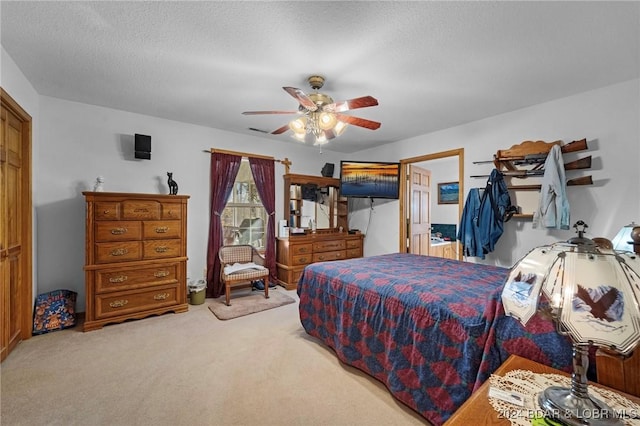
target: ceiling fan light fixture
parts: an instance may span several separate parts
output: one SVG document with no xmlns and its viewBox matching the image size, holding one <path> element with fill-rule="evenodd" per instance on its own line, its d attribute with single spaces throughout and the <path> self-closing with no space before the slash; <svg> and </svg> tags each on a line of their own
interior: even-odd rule
<svg viewBox="0 0 640 426">
<path fill-rule="evenodd" d="M 336 102 L 328 95 L 317 91 L 324 86 L 324 76 L 313 75 L 307 79 L 315 93 L 306 94 L 298 88 L 286 86 L 282 88 L 299 102 L 297 111 L 276 110 L 266 111 L 244 111 L 244 115 L 275 114 L 297 114 L 299 117 L 270 133 L 278 136 L 290 129 L 294 134 L 294 138 L 299 141 L 304 141 L 313 137 L 316 145 L 322 145 L 343 134 L 349 124 L 360 127 L 375 130 L 379 128 L 381 123 L 359 117 L 342 115 L 342 112 L 379 105 L 378 101 L 370 95 Z"/>
<path fill-rule="evenodd" d="M 328 143 L 328 140 L 324 132 L 323 132 L 316 136 L 316 140 L 314 144 L 315 146 L 319 146 L 324 145 Z"/>
<path fill-rule="evenodd" d="M 306 132 L 306 121 L 307 121 L 306 117 L 300 117 L 291 121 L 289 124 L 290 129 L 297 135 L 300 134 L 304 139 L 304 135 Z"/>
<path fill-rule="evenodd" d="M 319 114 L 318 121 L 318 125 L 320 129 L 325 130 L 333 129 L 336 125 L 338 121 L 335 115 L 331 113 L 327 112 L 323 112 Z"/>
<path fill-rule="evenodd" d="M 344 122 L 337 120 L 335 121 L 337 121 L 333 129 L 336 136 L 340 136 L 346 129 L 348 126 L 348 124 Z"/>
<path fill-rule="evenodd" d="M 299 142 L 304 143 L 306 142 L 306 133 L 293 133 L 292 138 Z"/>
</svg>

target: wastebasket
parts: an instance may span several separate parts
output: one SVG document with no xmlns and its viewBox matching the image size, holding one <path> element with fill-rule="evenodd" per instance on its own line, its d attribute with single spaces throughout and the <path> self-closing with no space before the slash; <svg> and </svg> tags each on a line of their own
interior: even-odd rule
<svg viewBox="0 0 640 426">
<path fill-rule="evenodd" d="M 192 282 L 188 284 L 189 296 L 189 303 L 193 305 L 197 305 L 205 303 L 206 289 L 206 282 L 203 280 L 198 280 L 197 284 Z"/>
</svg>

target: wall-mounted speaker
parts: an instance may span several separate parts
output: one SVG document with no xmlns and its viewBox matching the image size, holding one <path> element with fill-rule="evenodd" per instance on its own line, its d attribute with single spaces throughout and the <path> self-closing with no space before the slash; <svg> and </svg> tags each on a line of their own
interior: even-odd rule
<svg viewBox="0 0 640 426">
<path fill-rule="evenodd" d="M 334 171 L 334 164 L 332 163 L 325 163 L 321 171 L 322 176 L 325 177 L 333 177 Z"/>
<path fill-rule="evenodd" d="M 135 158 L 140 159 L 145 159 L 149 160 L 151 157 L 151 136 L 139 134 L 135 134 L 134 141 L 134 147 L 135 155 L 134 153 Z"/>
</svg>

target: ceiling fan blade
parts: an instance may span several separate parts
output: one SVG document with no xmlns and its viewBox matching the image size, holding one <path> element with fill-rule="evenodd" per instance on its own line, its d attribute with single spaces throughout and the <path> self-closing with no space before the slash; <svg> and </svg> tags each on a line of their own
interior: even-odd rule
<svg viewBox="0 0 640 426">
<path fill-rule="evenodd" d="M 336 118 L 341 121 L 357 126 L 369 129 L 374 130 L 378 129 L 381 125 L 381 123 L 366 119 L 337 113 Z"/>
<path fill-rule="evenodd" d="M 323 111 L 339 112 L 378 105 L 378 100 L 370 96 L 366 96 L 362 97 L 356 98 L 350 100 L 335 102 L 331 104 L 328 104 L 323 107 Z"/>
<path fill-rule="evenodd" d="M 297 114 L 300 112 L 298 111 L 284 111 L 275 110 L 271 111 L 246 111 L 241 113 L 244 115 L 253 115 L 272 114 Z"/>
<path fill-rule="evenodd" d="M 281 134 L 289 130 L 289 124 L 287 124 L 277 129 L 270 133 L 276 135 Z"/>
<path fill-rule="evenodd" d="M 283 87 L 283 89 L 293 97 L 297 99 L 300 104 L 305 108 L 310 111 L 316 111 L 318 107 L 312 99 L 311 99 L 300 89 L 292 87 Z"/>
<path fill-rule="evenodd" d="M 265 130 L 252 127 L 250 127 L 247 129 L 254 131 L 267 134 L 271 132 Z"/>
</svg>

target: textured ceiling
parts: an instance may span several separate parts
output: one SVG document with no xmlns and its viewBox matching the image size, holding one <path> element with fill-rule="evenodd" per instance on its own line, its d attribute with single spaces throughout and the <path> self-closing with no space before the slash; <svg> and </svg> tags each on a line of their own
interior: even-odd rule
<svg viewBox="0 0 640 426">
<path fill-rule="evenodd" d="M 290 85 L 311 93 L 305 78 L 312 74 L 322 74 L 328 79 L 322 91 L 338 101 L 371 94 L 381 105 L 348 113 L 383 123 L 376 132 L 352 126 L 323 149 L 350 153 L 631 79 L 640 77 L 640 2 L 384 2 L 348 1 L 250 2 L 246 1 L 180 2 L 67 2 L 1 1 L 1 44 L 41 95 L 93 104 L 297 144 L 287 133 L 277 136 L 258 134 L 249 127 L 271 131 L 285 124 L 291 116 L 243 116 L 243 110 L 295 109 L 298 103 L 281 88 Z"/>
</svg>

